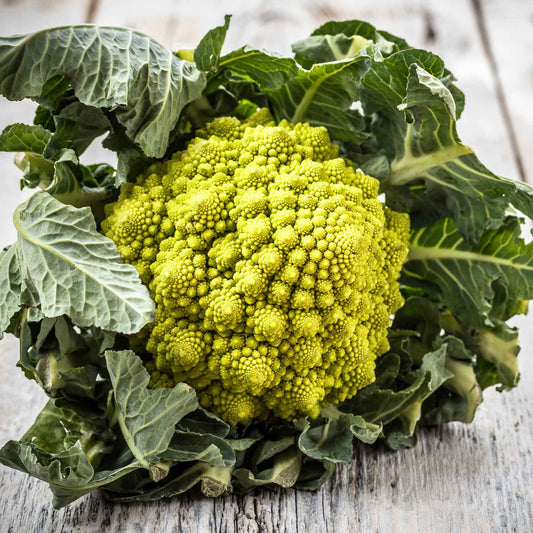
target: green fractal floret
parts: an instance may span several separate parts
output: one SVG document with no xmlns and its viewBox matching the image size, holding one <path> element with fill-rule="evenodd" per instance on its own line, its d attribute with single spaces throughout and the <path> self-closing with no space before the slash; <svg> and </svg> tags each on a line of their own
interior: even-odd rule
<svg viewBox="0 0 533 533">
<path fill-rule="evenodd" d="M 102 231 L 115 241 L 124 260 L 136 266 L 157 305 L 156 320 L 133 341 L 138 345 L 141 341 L 154 359 L 147 363 L 152 387 L 167 387 L 184 380 L 197 389 L 201 404 L 232 424 L 243 423 L 272 414 L 285 419 L 306 415 L 317 417 L 322 407 L 343 401 L 374 380 L 375 359 L 388 349 L 387 330 L 391 315 L 403 304 L 397 281 L 408 250 L 409 218 L 384 207 L 377 199 L 379 184 L 375 179 L 354 170 L 348 162 L 338 156 L 338 148 L 331 143 L 326 129 L 305 124 L 275 123 L 264 109 L 244 122 L 227 116 L 213 121 L 186 148 L 167 161 L 153 165 L 133 184 L 123 185 L 117 202 L 109 206 Z"/>
</svg>

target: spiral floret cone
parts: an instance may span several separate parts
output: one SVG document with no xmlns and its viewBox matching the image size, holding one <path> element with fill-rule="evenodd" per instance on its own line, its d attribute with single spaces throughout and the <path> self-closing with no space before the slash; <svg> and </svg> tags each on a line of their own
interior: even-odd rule
<svg viewBox="0 0 533 533">
<path fill-rule="evenodd" d="M 305 415 L 317 417 L 322 407 L 344 401 L 374 380 L 375 359 L 388 349 L 387 332 L 391 315 L 403 304 L 397 281 L 408 250 L 409 216 L 388 210 L 377 199 L 379 183 L 338 156 L 338 149 L 330 140 L 326 129 L 305 124 L 275 123 L 263 109 L 246 121 L 224 116 L 207 125 L 187 147 L 167 161 L 153 165 L 133 184 L 123 185 L 118 201 L 109 206 L 102 231 L 115 241 L 124 260 L 137 267 L 157 306 L 156 320 L 139 337 L 154 360 L 148 364 L 154 388 L 184 381 L 196 388 L 201 404 L 232 424 L 244 423 L 271 415 L 287 419 Z"/>
</svg>

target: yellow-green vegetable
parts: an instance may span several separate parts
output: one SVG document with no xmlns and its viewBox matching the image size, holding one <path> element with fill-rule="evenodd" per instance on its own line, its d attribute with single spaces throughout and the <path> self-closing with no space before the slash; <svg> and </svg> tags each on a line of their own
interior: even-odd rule
<svg viewBox="0 0 533 533">
<path fill-rule="evenodd" d="M 151 386 L 167 387 L 184 380 L 197 390 L 201 404 L 232 424 L 243 423 L 272 414 L 285 419 L 303 415 L 318 416 L 322 407 L 349 399 L 374 380 L 375 358 L 388 350 L 387 331 L 390 316 L 403 304 L 397 281 L 408 251 L 409 216 L 390 211 L 378 199 L 378 181 L 353 169 L 350 163 L 338 157 L 338 147 L 331 143 L 326 129 L 305 124 L 275 123 L 264 109 L 242 122 L 232 117 L 221 117 L 208 124 L 186 148 L 167 161 L 153 165 L 133 184 L 123 184 L 118 202 L 107 206 L 107 218 L 102 224 L 103 233 L 114 240 L 124 260 L 136 266 L 157 307 L 156 320 L 134 340 L 152 354 Z"/>
</svg>

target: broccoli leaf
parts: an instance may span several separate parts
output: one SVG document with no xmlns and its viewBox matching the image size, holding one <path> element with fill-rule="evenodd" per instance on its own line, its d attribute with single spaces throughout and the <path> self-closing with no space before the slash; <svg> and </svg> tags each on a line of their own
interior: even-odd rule
<svg viewBox="0 0 533 533">
<path fill-rule="evenodd" d="M 497 328 L 489 329 L 481 329 L 477 334 L 477 342 L 478 352 L 495 370 L 496 377 L 490 376 L 491 372 L 480 364 L 477 370 L 478 375 L 477 378 L 482 389 L 495 384 L 501 383 L 500 390 L 509 390 L 515 387 L 518 383 L 520 376 L 517 357 L 520 350 L 518 343 L 518 331 L 503 324 L 498 324 Z"/>
<path fill-rule="evenodd" d="M 54 133 L 48 145 L 44 154 L 46 157 L 53 158 L 54 154 L 64 148 L 72 149 L 78 155 L 82 154 L 87 148 L 96 138 L 105 133 L 110 129 L 109 121 L 102 109 L 85 105 L 78 101 L 74 101 L 59 109 L 56 113 L 52 115 L 54 123 Z"/>
<path fill-rule="evenodd" d="M 431 374 L 423 371 L 419 371 L 414 375 L 411 383 L 403 389 L 397 391 L 390 389 L 382 389 L 376 386 L 371 385 L 358 393 L 352 400 L 348 400 L 345 405 L 350 412 L 358 414 L 371 423 L 379 423 L 386 424 L 392 421 L 408 408 L 426 398 L 430 392 Z M 375 372 L 379 372 L 379 365 Z M 340 408 L 346 410 L 344 406 Z"/>
<path fill-rule="evenodd" d="M 199 96 L 205 85 L 204 77 L 193 64 L 180 59 L 155 41 L 138 32 L 120 28 L 88 26 L 73 26 L 46 30 L 33 34 L 0 39 L 0 93 L 12 100 L 27 98 L 38 99 L 49 79 L 61 75 L 70 83 L 76 96 L 82 104 L 99 108 L 110 108 L 118 120 L 125 128 L 130 139 L 141 146 L 146 155 L 160 157 L 164 155 L 170 136 L 178 121 L 181 111 L 186 104 Z M 39 69 L 33 68 L 38 63 Z"/>
<path fill-rule="evenodd" d="M 329 421 L 322 421 L 312 427 L 310 421 L 306 419 L 299 419 L 294 422 L 296 426 L 301 432 L 298 438 L 298 445 L 301 451 L 310 457 L 317 459 L 326 459 L 335 463 L 342 462 L 347 462 L 351 459 L 353 452 L 353 435 L 347 430 L 351 424 L 351 420 L 346 420 L 351 415 L 343 415 L 339 420 Z"/>
<path fill-rule="evenodd" d="M 24 172 L 20 187 L 40 187 L 59 200 L 76 207 L 91 206 L 95 214 L 103 212 L 102 204 L 108 199 L 112 192 L 113 179 L 100 180 L 99 176 L 104 168 L 110 176 L 115 172 L 109 165 L 86 166 L 80 165 L 77 154 L 82 152 L 94 138 L 106 129 L 91 128 L 91 113 L 80 112 L 79 121 L 84 124 L 82 131 L 86 131 L 85 135 L 77 135 L 78 126 L 71 127 L 65 126 L 66 119 L 56 117 L 56 123 L 62 126 L 53 133 L 39 125 L 33 126 L 22 124 L 14 124 L 5 128 L 0 137 L 0 150 L 21 152 L 15 163 Z M 102 113 L 99 109 L 91 108 L 95 112 Z M 77 149 L 77 153 L 70 146 Z M 77 105 L 72 103 L 70 107 Z"/>
<path fill-rule="evenodd" d="M 400 349 L 401 356 L 392 352 L 378 359 L 376 370 L 376 381 L 339 406 L 340 412 L 349 412 L 351 416 L 364 421 L 362 428 L 370 432 L 366 440 L 353 431 L 363 442 L 373 443 L 379 434 L 390 448 L 397 449 L 413 446 L 416 442 L 416 432 L 427 399 L 453 379 L 454 375 L 447 367 L 449 360 L 448 346 L 442 343 L 439 348 L 433 351 L 425 351 L 419 346 L 412 345 L 410 352 L 421 353 L 420 362 L 414 363 L 406 350 Z M 406 338 L 400 343 L 407 348 Z M 376 428 L 372 432 L 372 424 L 377 424 Z"/>
<path fill-rule="evenodd" d="M 375 63 L 362 79 L 361 101 L 366 114 L 374 116 L 372 127 L 376 143 L 387 155 L 390 161 L 390 174 L 384 184 L 390 197 L 395 195 L 394 186 L 400 186 L 423 180 L 426 188 L 418 204 L 412 209 L 416 226 L 416 210 L 433 210 L 436 205 L 443 217 L 452 215 L 458 229 L 469 242 L 478 242 L 485 229 L 499 227 L 505 218 L 507 206 L 511 203 L 529 217 L 533 217 L 533 189 L 517 182 L 496 176 L 482 165 L 470 148 L 460 142 L 456 129 L 457 105 L 441 59 L 426 51 L 406 50 L 391 55 L 383 61 Z"/>
<path fill-rule="evenodd" d="M 447 367 L 448 359 L 448 349 L 447 345 L 442 345 L 438 350 L 426 353 L 423 357 L 420 371 L 430 375 L 430 379 L 427 395 L 420 397 L 412 403 L 387 425 L 385 431 L 385 442 L 392 449 L 398 449 L 415 446 L 416 442 L 416 433 L 417 425 L 421 419 L 424 403 L 428 397 L 440 388 L 444 384 L 445 388 L 448 381 L 455 376 Z"/>
<path fill-rule="evenodd" d="M 516 328 L 512 328 L 498 320 L 493 328 L 478 328 L 466 327 L 447 314 L 442 321 L 447 333 L 452 334 L 462 340 L 466 348 L 477 355 L 475 372 L 480 386 L 483 390 L 489 386 L 500 384 L 499 390 L 509 390 L 517 386 L 520 376 L 517 357 L 520 350 L 518 343 L 518 332 Z"/>
<path fill-rule="evenodd" d="M 8 327 L 14 314 L 19 310 L 20 305 L 21 274 L 17 254 L 17 245 L 13 244 L 0 252 L 0 339 Z"/>
<path fill-rule="evenodd" d="M 112 182 L 109 180 L 105 180 L 101 187 L 90 168 L 80 165 L 78 158 L 72 149 L 65 149 L 53 164 L 53 175 L 48 185 L 44 187 L 44 183 L 39 184 L 47 193 L 63 203 L 71 205 L 75 207 L 92 207 L 95 217 L 102 202 L 109 199 L 112 192 L 111 189 Z M 113 174 L 112 168 L 105 165 L 101 165 L 100 170 L 107 166 Z M 89 182 L 89 186 L 85 186 L 84 182 Z"/>
<path fill-rule="evenodd" d="M 403 272 L 417 279 L 423 279 L 435 284 L 447 305 L 460 321 L 477 326 L 483 326 L 492 324 L 491 317 L 492 301 L 495 295 L 492 285 L 496 279 L 506 288 L 506 299 L 512 301 L 533 298 L 533 242 L 527 245 L 519 239 L 520 227 L 516 219 L 510 218 L 506 224 L 497 230 L 486 231 L 476 247 L 469 246 L 462 235 L 458 232 L 452 219 L 442 219 L 432 226 L 419 229 L 412 236 L 408 260 Z"/>
<path fill-rule="evenodd" d="M 260 85 L 271 100 L 278 118 L 285 118 L 292 122 L 308 122 L 314 126 L 326 126 L 334 139 L 360 141 L 365 138 L 363 120 L 359 112 L 351 109 L 353 102 L 358 99 L 359 89 L 358 81 L 371 65 L 371 58 L 375 51 L 371 45 L 359 51 L 354 58 L 330 63 L 316 64 L 309 70 L 300 69 L 297 75 L 278 89 L 271 89 Z"/>
<path fill-rule="evenodd" d="M 198 406 L 195 391 L 189 386 L 181 382 L 171 389 L 162 389 L 148 390 L 147 386 L 150 378 L 140 359 L 132 351 L 107 351 L 105 357 L 113 388 L 116 405 L 116 413 L 122 433 L 128 446 L 141 465 L 148 469 L 154 468 L 150 463 L 168 449 L 177 423 L 187 414 L 195 410 Z"/>
<path fill-rule="evenodd" d="M 25 306 L 34 307 L 39 306 L 45 316 L 52 317 L 68 314 L 76 325 L 83 326 L 94 325 L 101 328 L 124 333 L 135 333 L 153 319 L 154 306 L 146 288 L 141 283 L 134 266 L 122 264 L 114 243 L 97 232 L 95 222 L 88 208 L 78 209 L 60 203 L 45 192 L 39 192 L 17 208 L 14 219 L 18 234 L 16 250 L 21 276 L 21 286 L 20 303 Z"/>
<path fill-rule="evenodd" d="M 354 35 L 350 37 L 343 34 L 334 35 L 313 36 L 292 45 L 292 49 L 299 63 L 309 68 L 314 64 L 351 59 L 365 47 L 372 43 L 371 41 L 359 35 Z"/>
<path fill-rule="evenodd" d="M 75 328 L 68 317 L 40 318 L 38 322 L 30 321 L 30 310 L 22 310 L 18 333 L 20 340 L 20 359 L 18 363 L 29 379 L 35 379 L 49 397 L 54 398 L 58 407 L 65 406 L 83 416 L 101 416 L 105 409 L 105 400 L 110 388 L 109 380 L 97 380 L 105 367 L 102 355 L 105 350 L 112 347 L 115 341 L 115 334 L 93 328 Z"/>
<path fill-rule="evenodd" d="M 452 421 L 460 421 L 466 423 L 472 422 L 476 410 L 482 401 L 482 392 L 475 373 L 475 362 L 471 353 L 460 339 L 453 337 L 445 338 L 446 352 L 445 368 L 451 374 L 442 387 L 436 390 L 424 403 L 422 420 L 423 424 L 440 424 Z"/>
<path fill-rule="evenodd" d="M 0 135 L 0 151 L 13 152 L 29 152 L 42 155 L 52 135 L 52 133 L 40 125 L 29 125 L 18 123 L 6 127 Z"/>
<path fill-rule="evenodd" d="M 161 454 L 161 458 L 169 460 L 182 462 L 199 460 L 210 464 L 214 466 L 230 466 L 234 464 L 236 459 L 234 450 L 229 441 L 227 441 L 215 435 L 176 430 L 167 449 Z"/>
<path fill-rule="evenodd" d="M 200 408 L 181 419 L 178 425 L 179 429 L 190 432 L 204 434 L 208 434 L 223 438 L 227 436 L 230 430 L 230 425 L 225 422 L 209 411 Z"/>
<path fill-rule="evenodd" d="M 131 492 L 130 498 L 134 500 L 150 499 L 151 486 L 157 494 L 164 492 L 172 494 L 185 490 L 200 481 L 206 484 L 205 490 L 213 490 L 213 486 L 220 482 L 220 473 L 227 469 L 230 475 L 236 451 L 247 449 L 256 439 L 228 441 L 214 435 L 190 433 L 185 431 L 174 432 L 175 424 L 186 415 L 192 418 L 197 407 L 196 395 L 188 385 L 179 384 L 172 389 L 147 390 L 148 375 L 139 358 L 129 351 L 119 352 L 107 351 L 105 359 L 114 388 L 113 395 L 109 396 L 107 410 L 98 415 L 93 412 L 87 417 L 70 408 L 59 407 L 56 401 L 49 401 L 32 426 L 19 441 L 9 441 L 0 451 L 0 462 L 27 473 L 48 483 L 54 495 L 54 507 L 59 508 L 98 488 L 106 488 L 108 494 L 123 497 L 122 493 Z M 36 343 L 39 347 L 48 341 L 55 322 L 50 321 L 41 327 Z M 63 351 L 77 339 L 63 337 Z M 175 462 L 186 462 L 186 467 L 173 466 Z M 168 472 L 169 476 L 166 484 L 159 482 Z M 197 461 L 191 468 L 190 461 Z"/>
<path fill-rule="evenodd" d="M 278 119 L 286 119 L 293 122 L 308 122 L 315 126 L 326 126 L 331 136 L 336 139 L 360 142 L 368 137 L 361 114 L 351 107 L 359 96 L 360 80 L 373 61 L 381 58 L 381 53 L 378 47 L 364 38 L 358 39 L 352 43 L 332 61 L 328 62 L 329 55 L 315 49 L 314 37 L 295 45 L 298 52 L 297 59 L 306 59 L 303 69 L 291 58 L 285 58 L 248 47 L 244 47 L 225 56 L 220 61 L 220 68 L 236 76 L 255 82 L 263 93 L 267 95 Z M 316 63 L 303 56 L 308 53 L 314 59 L 324 59 L 324 62 Z M 217 84 L 229 85 L 222 78 L 216 78 Z"/>
<path fill-rule="evenodd" d="M 398 45 L 385 37 L 373 26 L 367 22 L 356 20 L 338 22 L 328 22 L 313 32 L 311 36 L 292 45 L 296 58 L 304 67 L 308 68 L 315 63 L 329 62 L 352 58 L 364 47 L 374 43 L 383 55 L 386 56 L 399 49 Z"/>
<path fill-rule="evenodd" d="M 229 26 L 231 18 L 231 15 L 226 15 L 224 19 L 224 24 L 209 31 L 202 39 L 194 51 L 194 60 L 198 68 L 205 71 L 217 71 L 221 52 Z"/>
<path fill-rule="evenodd" d="M 315 490 L 319 488 L 334 474 L 335 470 L 336 464 L 327 460 L 315 460 L 308 457 L 304 457 L 300 475 L 294 486 L 295 488 L 307 490 Z"/>
<path fill-rule="evenodd" d="M 100 462 L 112 449 L 115 438 L 104 418 L 83 417 L 68 409 L 59 408 L 50 400 L 39 415 L 35 422 L 19 442 L 13 441 L 6 443 L 0 451 L 0 462 L 6 465 L 31 475 L 48 483 L 54 495 L 53 505 L 58 508 L 68 504 L 98 487 L 140 467 L 137 462 L 119 465 L 116 469 L 94 473 Z"/>
<path fill-rule="evenodd" d="M 405 40 L 382 30 L 378 30 L 369 23 L 358 20 L 348 20 L 346 21 L 331 21 L 327 22 L 314 31 L 310 37 L 293 45 L 297 60 L 309 69 L 311 64 L 350 58 L 355 51 L 364 43 L 373 43 L 379 51 L 383 57 L 387 57 L 393 53 L 412 48 Z M 447 69 L 443 69 L 441 77 L 452 93 L 455 101 L 457 117 L 459 117 L 464 107 L 464 94 L 450 82 L 455 81 L 453 76 Z"/>
<path fill-rule="evenodd" d="M 108 428 L 104 418 L 84 418 L 72 410 L 58 407 L 51 399 L 39 414 L 31 427 L 20 440 L 21 444 L 30 442 L 47 452 L 53 454 L 61 453 L 66 447 L 79 441 L 89 463 L 94 467 L 99 464 L 102 457 L 111 452 L 115 436 Z"/>
<path fill-rule="evenodd" d="M 94 471 L 85 454 L 79 441 L 57 453 L 49 453 L 32 442 L 23 442 L 9 441 L 0 451 L 0 460 L 3 464 L 27 473 L 52 485 L 60 484 L 68 488 L 77 488 L 86 485 L 92 477 Z M 50 440 L 46 443 L 51 446 Z"/>
<path fill-rule="evenodd" d="M 370 429 L 363 418 L 349 413 L 344 413 L 331 406 L 322 410 L 323 417 L 311 422 L 306 419 L 299 419 L 292 422 L 301 432 L 298 438 L 298 448 L 306 455 L 314 459 L 325 460 L 335 463 L 351 461 L 353 453 L 353 446 L 352 442 L 354 436 L 369 444 L 375 442 L 381 430 L 380 425 Z"/>
<path fill-rule="evenodd" d="M 245 46 L 222 57 L 219 62 L 219 69 L 223 70 L 227 70 L 238 76 L 252 81 L 256 83 L 262 88 L 274 90 L 278 90 L 297 74 L 298 70 L 294 59 L 276 54 L 272 52 L 258 49 L 249 46 Z"/>
</svg>

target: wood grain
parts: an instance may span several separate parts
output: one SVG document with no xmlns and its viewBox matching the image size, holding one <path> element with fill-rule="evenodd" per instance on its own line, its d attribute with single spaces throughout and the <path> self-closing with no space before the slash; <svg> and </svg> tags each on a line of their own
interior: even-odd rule
<svg viewBox="0 0 533 533">
<path fill-rule="evenodd" d="M 508 531 L 527 532 L 533 530 L 533 495 L 530 488 L 533 478 L 533 320 L 523 317 L 515 322 L 522 328 L 522 382 L 517 390 L 502 394 L 489 390 L 473 425 L 452 424 L 439 429 L 422 431 L 416 449 L 394 453 L 359 445 L 351 465 L 339 467 L 333 479 L 317 492 L 259 490 L 252 494 L 208 500 L 195 493 L 147 504 L 112 505 L 97 494 L 90 495 L 66 509 L 55 511 L 50 506 L 50 495 L 45 484 L 0 466 L 0 531 L 71 532 L 115 531 L 138 532 L 317 532 L 378 531 L 389 532 Z M 348 0 L 278 1 L 240 0 L 229 2 L 163 0 L 155 3 L 114 0 L 101 0 L 91 14 L 96 23 L 135 27 L 152 35 L 175 49 L 194 46 L 206 30 L 220 23 L 225 12 L 235 13 L 227 45 L 230 49 L 246 42 L 288 53 L 290 43 L 306 36 L 312 29 L 328 19 L 357 18 L 368 20 L 387 30 L 408 37 L 409 43 L 439 52 L 456 76 L 467 97 L 467 107 L 459 126 L 460 132 L 491 170 L 510 176 L 518 176 L 515 155 L 509 143 L 490 65 L 479 32 L 471 2 L 467 0 L 428 1 L 384 0 L 356 4 Z M 7 337 L 0 345 L 0 442 L 22 435 L 46 400 L 36 384 L 27 381 L 16 367 L 17 347 L 15 340 Z M 88 2 L 42 1 L 29 22 L 26 11 L 35 4 L 28 1 L 0 3 L 0 35 L 33 30 L 42 27 L 83 21 L 88 11 Z M 10 157 L 0 153 L 0 174 L 5 177 L 2 188 L 3 208 L 0 214 L 0 246 L 14 239 L 10 219 L 12 208 L 23 199 L 17 189 L 17 176 Z M 521 148 L 531 141 L 528 118 L 517 118 L 525 94 L 503 85 Z M 32 104 L 0 101 L 0 127 L 18 120 L 30 120 Z M 485 0 L 487 27 L 492 36 L 498 29 L 508 4 L 502 0 Z M 514 56 L 499 51 L 510 45 L 508 40 L 494 54 L 503 79 L 512 79 L 525 64 L 509 60 Z M 517 21 L 528 16 L 527 2 L 513 1 Z M 525 46 L 521 61 L 532 67 Z M 512 23 L 504 25 L 512 40 Z M 525 45 L 527 37 L 515 36 Z"/>
<path fill-rule="evenodd" d="M 527 181 L 525 169 L 516 131 L 515 121 L 511 115 L 509 107 L 508 99 L 503 87 L 503 81 L 499 66 L 495 55 L 495 51 L 499 46 L 497 41 L 492 42 L 487 25 L 486 15 L 482 0 L 471 0 L 482 44 L 492 75 L 497 98 L 513 154 L 514 159 L 519 173 L 519 178 L 523 181 Z M 519 63 L 513 61 L 514 66 Z M 498 42 L 500 37 L 498 34 Z M 511 27 L 507 26 L 508 30 Z"/>
<path fill-rule="evenodd" d="M 497 0 L 478 0 L 484 15 L 488 38 L 492 45 L 492 51 L 509 112 L 511 124 L 516 134 L 516 138 L 518 154 L 522 162 L 526 181 L 533 185 L 533 152 L 531 148 L 531 141 L 533 137 L 533 112 L 531 106 L 531 98 L 533 94 L 533 69 L 530 51 L 533 47 L 533 3 L 520 0 L 511 0 L 503 3 Z"/>
</svg>

